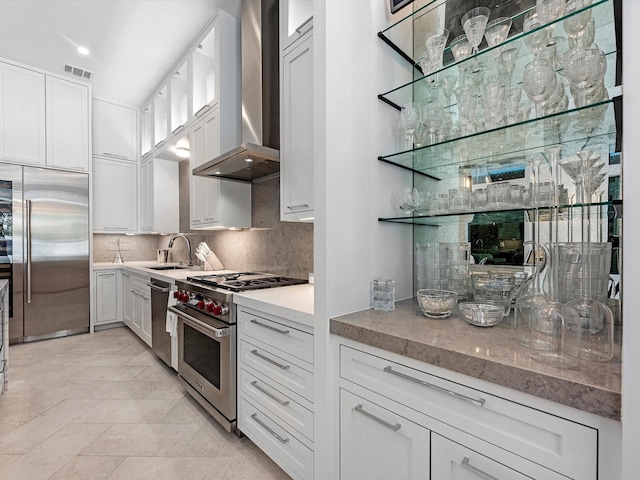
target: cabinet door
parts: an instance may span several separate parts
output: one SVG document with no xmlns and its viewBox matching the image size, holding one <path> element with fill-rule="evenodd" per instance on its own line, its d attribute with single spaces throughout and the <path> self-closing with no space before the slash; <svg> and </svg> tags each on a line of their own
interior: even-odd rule
<svg viewBox="0 0 640 480">
<path fill-rule="evenodd" d="M 118 271 L 98 271 L 95 275 L 95 284 L 96 292 L 95 299 L 96 303 L 95 314 L 95 324 L 98 325 L 113 322 L 120 321 L 119 308 L 119 292 Z"/>
<path fill-rule="evenodd" d="M 52 77 L 46 76 L 46 134 L 47 154 L 46 161 L 47 165 L 76 170 L 89 171 L 89 132 L 88 87 L 83 85 Z"/>
<path fill-rule="evenodd" d="M 17 162 L 25 164 L 44 165 L 46 151 L 45 144 L 45 78 L 43 74 L 5 64 L 1 64 L 0 93 L 0 155 L 4 160 Z"/>
<path fill-rule="evenodd" d="M 153 103 L 149 101 L 149 103 L 141 107 L 141 155 L 145 155 L 151 151 L 154 146 L 153 141 L 154 137 L 153 110 Z"/>
<path fill-rule="evenodd" d="M 313 206 L 313 60 L 312 46 L 314 37 L 310 35 L 283 57 L 282 108 L 281 155 L 281 221 L 298 220 L 312 216 Z"/>
<path fill-rule="evenodd" d="M 430 453 L 430 431 L 412 422 L 349 392 L 340 389 L 340 480 L 360 479 L 365 480 L 400 480 L 429 479 Z M 444 477 L 435 476 L 433 478 L 439 480 Z"/>
<path fill-rule="evenodd" d="M 192 228 L 200 228 L 212 226 L 218 223 L 218 211 L 220 191 L 220 180 L 209 178 L 191 176 L 191 220 Z M 191 169 L 201 165 L 219 154 L 219 121 L 218 110 L 215 109 L 193 127 L 191 138 Z"/>
<path fill-rule="evenodd" d="M 126 273 L 122 273 L 123 283 L 122 287 L 123 295 L 123 321 L 132 329 L 133 319 L 134 295 L 132 289 L 132 280 L 130 274 Z"/>
<path fill-rule="evenodd" d="M 500 462 L 500 459 L 492 459 L 478 453 L 466 447 L 434 433 L 432 437 L 431 450 L 431 478 L 441 480 L 477 480 L 496 479 L 523 480 L 532 478 L 561 480 L 559 479 L 568 478 L 551 471 L 538 471 L 543 469 L 538 468 L 537 472 L 529 476 L 512 469 Z"/>
<path fill-rule="evenodd" d="M 93 132 L 92 143 L 94 155 L 103 156 L 124 160 L 136 161 L 137 125 L 137 113 L 135 109 L 100 100 L 93 99 Z"/>
<path fill-rule="evenodd" d="M 146 342 L 150 347 L 152 343 L 152 331 L 151 308 L 151 300 L 150 293 L 148 290 L 140 292 L 141 304 L 141 311 L 140 334 L 142 340 Z"/>
<path fill-rule="evenodd" d="M 125 232 L 137 230 L 137 175 L 137 164 L 101 158 L 94 158 L 93 173 L 94 204 L 93 217 L 94 231 L 112 232 L 117 231 Z"/>
<path fill-rule="evenodd" d="M 153 159 L 145 162 L 141 166 L 140 173 L 141 177 L 140 186 L 141 191 L 140 198 L 140 230 L 145 231 L 149 231 L 153 229 Z"/>
<path fill-rule="evenodd" d="M 312 28 L 313 14 L 313 0 L 282 0 L 279 2 L 280 8 L 280 50 L 284 50 L 303 36 L 308 31 Z"/>
</svg>

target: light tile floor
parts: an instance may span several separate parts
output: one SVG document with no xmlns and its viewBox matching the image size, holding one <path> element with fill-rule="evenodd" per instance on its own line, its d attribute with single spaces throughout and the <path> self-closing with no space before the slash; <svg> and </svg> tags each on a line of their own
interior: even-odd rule
<svg viewBox="0 0 640 480">
<path fill-rule="evenodd" d="M 240 480 L 277 480 L 290 478 L 246 437 L 240 438 L 225 431 L 187 394 L 177 380 L 174 372 L 157 359 L 147 346 L 124 326 L 99 332 L 12 346 L 9 350 L 9 389 L 0 398 L 0 480 Z"/>
</svg>

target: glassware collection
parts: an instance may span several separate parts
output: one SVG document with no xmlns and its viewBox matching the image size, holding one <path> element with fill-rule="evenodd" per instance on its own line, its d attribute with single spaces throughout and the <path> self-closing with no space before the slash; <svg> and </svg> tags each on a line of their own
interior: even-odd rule
<svg viewBox="0 0 640 480">
<path fill-rule="evenodd" d="M 490 8 L 478 7 L 457 18 L 454 26 L 450 18 L 445 29 L 429 28 L 424 36 L 424 53 L 417 61 L 421 75 L 416 80 L 379 97 L 400 109 L 401 152 L 379 159 L 414 171 L 414 186 L 394 195 L 394 203 L 402 216 L 382 220 L 432 227 L 471 222 L 475 214 L 515 211 L 528 226 L 523 249 L 529 253 L 523 266 L 512 268 L 475 265 L 470 242 L 450 241 L 470 238 L 469 230 L 460 227 L 448 242 L 433 241 L 449 235 L 436 233 L 416 237 L 414 254 L 417 305 L 427 318 L 447 318 L 456 312 L 471 325 L 482 327 L 502 326 L 513 329 L 513 341 L 529 350 L 532 360 L 558 368 L 575 368 L 581 360 L 608 361 L 614 357 L 614 315 L 610 307 L 612 245 L 607 230 L 607 219 L 615 204 L 609 193 L 609 153 L 615 128 L 611 128 L 612 99 L 620 94 L 615 84 L 616 46 L 595 44 L 596 38 L 606 43 L 611 34 L 597 34 L 613 15 L 612 1 L 605 0 L 536 0 L 534 7 L 511 16 L 492 15 Z M 411 102 L 396 101 L 410 95 Z"/>
</svg>

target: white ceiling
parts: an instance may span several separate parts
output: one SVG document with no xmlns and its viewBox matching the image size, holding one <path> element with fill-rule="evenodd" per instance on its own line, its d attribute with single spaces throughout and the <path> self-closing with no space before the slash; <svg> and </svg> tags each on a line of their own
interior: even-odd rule
<svg viewBox="0 0 640 480">
<path fill-rule="evenodd" d="M 236 17 L 240 15 L 240 0 L 0 0 L 0 57 L 64 75 L 61 64 L 65 63 L 94 72 L 91 81 L 94 96 L 137 106 L 145 100 L 220 7 Z M 76 49 L 80 44 L 90 50 L 90 56 L 79 55 Z"/>
</svg>

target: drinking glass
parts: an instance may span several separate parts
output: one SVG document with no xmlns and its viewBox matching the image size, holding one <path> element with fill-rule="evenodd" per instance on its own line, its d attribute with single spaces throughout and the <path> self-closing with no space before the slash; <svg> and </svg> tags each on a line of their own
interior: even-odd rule
<svg viewBox="0 0 640 480">
<path fill-rule="evenodd" d="M 402 106 L 401 113 L 401 124 L 404 131 L 405 145 L 405 150 L 411 150 L 413 147 L 413 138 L 415 130 L 422 120 L 422 114 L 420 104 L 414 102 L 410 102 Z"/>
<path fill-rule="evenodd" d="M 511 124 L 516 123 L 518 119 L 518 114 L 520 109 L 520 105 L 522 92 L 522 85 L 513 85 L 506 88 L 504 92 L 504 97 L 505 113 L 508 123 Z"/>
<path fill-rule="evenodd" d="M 472 48 L 466 36 L 467 35 L 460 35 L 451 42 L 450 48 L 456 62 L 459 62 L 469 57 L 472 52 Z M 464 63 L 458 67 L 459 69 L 460 85 L 464 87 L 465 74 L 467 67 Z"/>
<path fill-rule="evenodd" d="M 444 96 L 447 102 L 447 106 L 451 104 L 451 97 L 455 90 L 457 84 L 458 78 L 453 75 L 446 75 L 441 80 L 441 87 Z"/>
<path fill-rule="evenodd" d="M 574 14 L 564 19 L 563 26 L 565 32 L 570 39 L 577 39 L 584 31 L 588 26 L 592 18 L 592 10 L 588 9 L 578 14 Z M 592 0 L 568 0 L 565 9 L 565 14 L 568 15 L 591 5 Z"/>
<path fill-rule="evenodd" d="M 419 204 L 420 198 L 418 191 L 414 188 L 405 188 L 398 197 L 397 203 L 397 207 L 401 210 L 408 216 L 412 215 L 414 211 Z"/>
<path fill-rule="evenodd" d="M 536 116 L 541 117 L 543 113 L 541 107 L 541 103 L 551 98 L 557 86 L 557 77 L 554 69 L 550 62 L 546 60 L 534 60 L 525 67 L 523 81 L 523 89 L 531 101 L 535 103 L 536 107 Z"/>
<path fill-rule="evenodd" d="M 536 11 L 541 18 L 543 22 L 548 23 L 552 22 L 561 17 L 564 13 L 566 4 L 566 0 L 536 0 Z"/>
<path fill-rule="evenodd" d="M 504 78 L 504 84 L 510 84 L 511 77 L 515 68 L 515 64 L 518 57 L 519 50 L 518 47 L 514 47 L 508 49 L 501 52 L 498 58 L 498 68 L 500 73 Z"/>
<path fill-rule="evenodd" d="M 564 75 L 576 90 L 578 102 L 584 105 L 587 91 L 601 83 L 605 76 L 607 65 L 604 53 L 598 48 L 594 47 L 585 49 L 581 47 L 575 47 L 566 53 L 564 59 Z"/>
<path fill-rule="evenodd" d="M 474 123 L 477 101 L 474 90 L 468 87 L 460 87 L 455 91 L 456 93 L 459 119 L 464 129 L 464 134 L 470 134 L 475 132 Z"/>
<path fill-rule="evenodd" d="M 444 120 L 444 112 L 442 106 L 437 102 L 426 102 L 422 104 L 423 122 L 429 133 L 428 144 L 432 145 L 436 143 L 436 130 L 440 127 Z"/>
<path fill-rule="evenodd" d="M 510 17 L 500 17 L 489 22 L 486 26 L 484 34 L 486 40 L 489 47 L 494 47 L 504 42 L 507 38 L 512 25 L 512 21 Z M 494 56 L 498 56 L 500 53 L 500 49 L 496 49 L 494 52 Z"/>
<path fill-rule="evenodd" d="M 485 127 L 491 129 L 500 127 L 503 123 L 503 113 L 504 89 L 497 77 L 493 77 L 484 85 L 483 105 L 483 109 L 485 121 Z"/>
<path fill-rule="evenodd" d="M 541 17 L 533 8 L 530 12 L 525 15 L 523 22 L 523 31 L 529 34 L 525 36 L 524 41 L 531 52 L 534 53 L 534 58 L 537 56 L 542 46 L 546 44 L 551 36 L 549 31 L 546 29 L 537 29 L 544 24 L 544 22 Z M 532 33 L 528 33 L 536 29 L 538 30 Z"/>
<path fill-rule="evenodd" d="M 472 54 L 478 54 L 478 48 L 483 38 L 486 26 L 489 18 L 490 12 L 489 8 L 483 7 L 476 7 L 466 13 L 461 19 L 461 23 L 469 42 L 472 47 Z"/>
<path fill-rule="evenodd" d="M 442 57 L 448 38 L 450 32 L 446 29 L 440 29 L 429 32 L 425 35 L 425 42 L 427 54 L 435 65 L 436 69 L 442 68 Z"/>
</svg>

